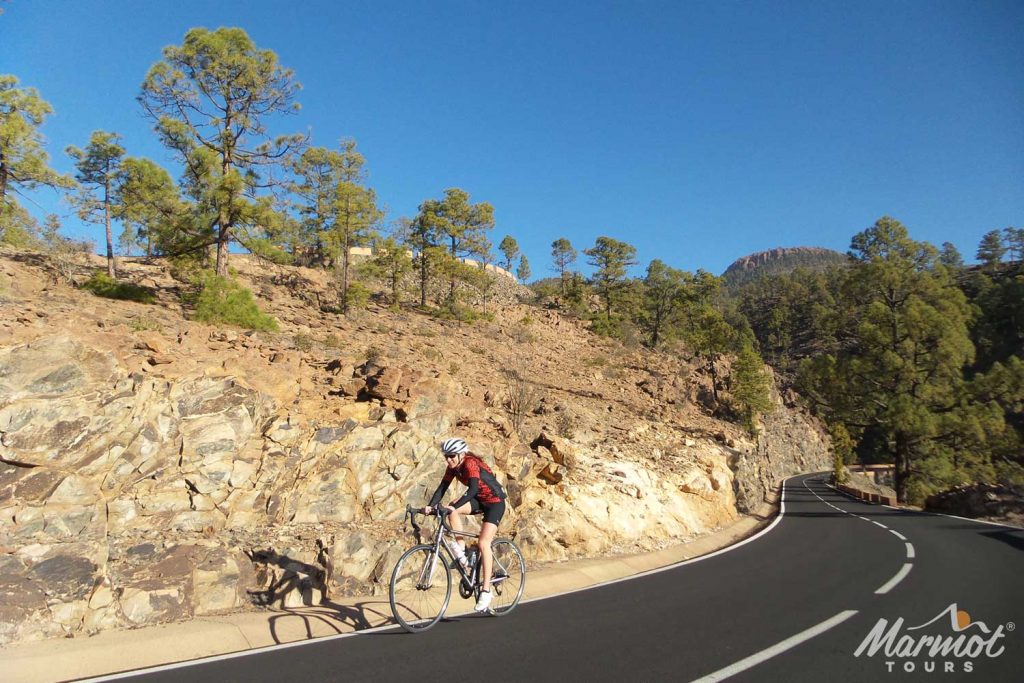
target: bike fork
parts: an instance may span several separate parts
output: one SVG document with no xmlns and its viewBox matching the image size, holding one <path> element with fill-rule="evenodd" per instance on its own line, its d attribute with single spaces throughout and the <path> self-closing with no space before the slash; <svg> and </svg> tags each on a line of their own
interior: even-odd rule
<svg viewBox="0 0 1024 683">
<path fill-rule="evenodd" d="M 438 557 L 438 555 L 435 551 L 428 556 L 421 571 L 418 586 L 423 589 L 429 588 L 431 584 L 434 571 Z"/>
</svg>

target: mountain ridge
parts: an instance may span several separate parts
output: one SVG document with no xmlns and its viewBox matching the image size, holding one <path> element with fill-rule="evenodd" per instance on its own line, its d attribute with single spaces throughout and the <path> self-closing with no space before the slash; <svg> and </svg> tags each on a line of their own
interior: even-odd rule
<svg viewBox="0 0 1024 683">
<path fill-rule="evenodd" d="M 820 247 L 800 246 L 802 247 L 779 247 L 747 255 L 737 259 L 721 274 L 728 288 L 740 286 L 763 276 L 787 273 L 798 267 L 802 267 L 817 270 L 824 269 L 834 265 L 845 265 L 847 256 L 831 249 Z"/>
</svg>

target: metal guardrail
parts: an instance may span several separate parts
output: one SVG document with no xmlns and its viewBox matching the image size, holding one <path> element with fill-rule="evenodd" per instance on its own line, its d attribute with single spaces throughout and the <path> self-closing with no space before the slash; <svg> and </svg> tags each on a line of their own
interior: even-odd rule
<svg viewBox="0 0 1024 683">
<path fill-rule="evenodd" d="M 895 497 L 882 495 L 877 493 L 867 492 L 845 484 L 840 484 L 836 487 L 843 492 L 858 498 L 866 502 L 877 504 L 888 505 L 893 507 L 897 506 L 897 501 Z"/>
</svg>

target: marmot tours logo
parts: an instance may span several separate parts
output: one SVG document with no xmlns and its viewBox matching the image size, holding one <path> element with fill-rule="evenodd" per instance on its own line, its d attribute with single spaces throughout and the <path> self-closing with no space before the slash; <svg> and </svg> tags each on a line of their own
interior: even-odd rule
<svg viewBox="0 0 1024 683">
<path fill-rule="evenodd" d="M 976 619 L 953 603 L 931 620 L 916 626 L 905 626 L 904 618 L 899 618 L 890 624 L 886 618 L 879 619 L 854 653 L 854 657 L 883 655 L 887 672 L 973 672 L 976 659 L 999 657 L 1006 650 L 1003 641 L 1007 633 L 1015 629 L 1014 622 L 1000 624 L 993 629 L 984 622 Z"/>
</svg>

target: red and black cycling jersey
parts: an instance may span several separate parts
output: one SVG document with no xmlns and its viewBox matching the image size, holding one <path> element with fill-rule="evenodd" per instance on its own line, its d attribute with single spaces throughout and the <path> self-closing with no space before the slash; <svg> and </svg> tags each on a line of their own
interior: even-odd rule
<svg viewBox="0 0 1024 683">
<path fill-rule="evenodd" d="M 429 505 L 433 507 L 439 503 L 453 480 L 457 479 L 469 488 L 463 496 L 450 505 L 454 508 L 458 508 L 475 497 L 480 503 L 487 505 L 494 504 L 505 500 L 505 493 L 487 464 L 475 455 L 467 454 L 459 466 L 447 468 L 441 482 L 431 499 Z"/>
</svg>

